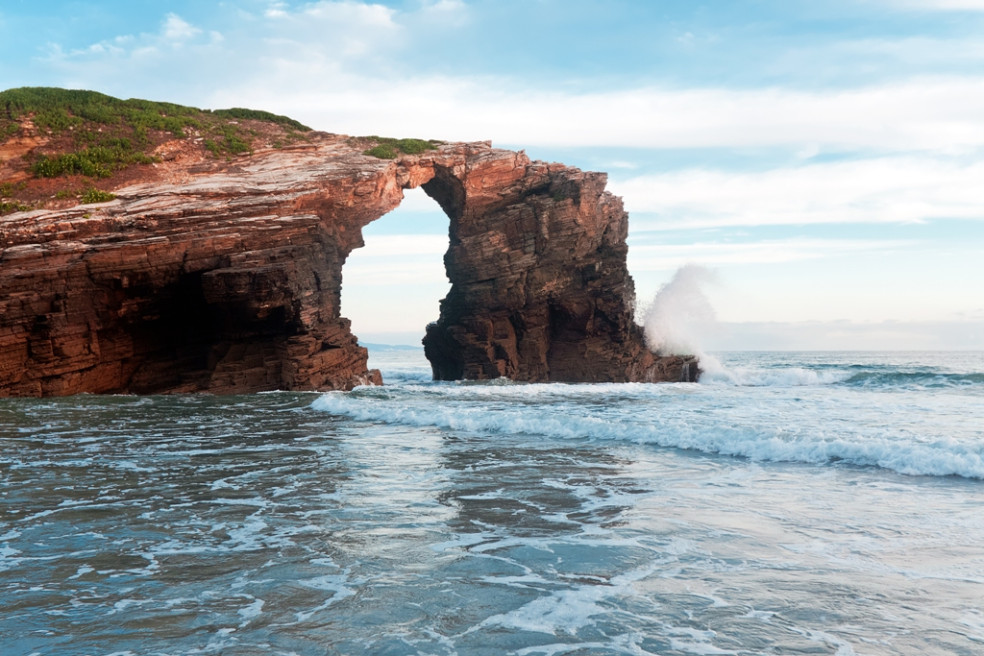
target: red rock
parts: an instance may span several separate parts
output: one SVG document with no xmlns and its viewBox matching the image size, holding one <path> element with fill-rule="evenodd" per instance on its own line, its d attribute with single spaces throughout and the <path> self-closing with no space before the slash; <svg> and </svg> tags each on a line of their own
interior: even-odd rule
<svg viewBox="0 0 984 656">
<path fill-rule="evenodd" d="M 348 389 L 360 383 L 381 383 L 378 371 L 367 370 L 367 355 L 340 314 L 341 267 L 352 249 L 363 245 L 361 228 L 398 206 L 404 189 L 422 185 L 450 217 L 451 246 L 445 260 L 452 285 L 438 321 L 427 328 L 425 350 L 438 379 L 507 377 L 530 381 L 658 381 L 696 378 L 694 359 L 653 356 L 632 318 L 633 284 L 625 268 L 627 219 L 620 200 L 604 190 L 605 175 L 530 160 L 522 153 L 493 149 L 487 143 L 447 144 L 426 154 L 387 161 L 368 156 L 344 137 L 317 133 L 307 144 L 260 152 L 226 167 L 166 160 L 151 180 L 116 190 L 117 199 L 108 203 L 0 216 L 0 395 L 41 396 L 82 393 L 247 392 L 274 389 L 305 390 Z"/>
</svg>

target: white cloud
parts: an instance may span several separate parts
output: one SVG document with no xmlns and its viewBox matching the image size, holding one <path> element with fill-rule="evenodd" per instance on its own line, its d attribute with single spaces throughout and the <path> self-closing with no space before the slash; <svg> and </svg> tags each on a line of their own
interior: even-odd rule
<svg viewBox="0 0 984 656">
<path fill-rule="evenodd" d="M 637 217 L 635 225 L 647 229 L 676 229 L 700 227 L 735 226 L 921 222 L 935 218 L 984 219 L 984 162 L 965 163 L 932 157 L 901 156 L 809 165 L 758 172 L 738 172 L 694 169 L 613 182 L 610 186 L 615 193 L 622 196 L 629 212 L 657 214 L 658 218 Z"/>
<path fill-rule="evenodd" d="M 201 33 L 201 30 L 193 26 L 182 19 L 174 13 L 167 14 L 167 16 L 161 31 L 162 36 L 169 41 L 183 41 L 192 38 Z"/>
<path fill-rule="evenodd" d="M 404 197 L 399 206 L 397 211 L 401 213 L 424 214 L 445 216 L 436 201 L 426 195 L 422 188 L 418 187 L 417 188 L 404 190 Z"/>
<path fill-rule="evenodd" d="M 351 253 L 343 268 L 343 292 L 348 300 L 358 295 L 358 289 L 373 287 L 419 286 L 423 289 L 439 289 L 431 295 L 436 299 L 444 295 L 449 284 L 444 269 L 443 256 L 448 249 L 450 239 L 445 235 L 419 234 L 400 234 L 372 235 L 364 236 L 365 246 Z"/>
<path fill-rule="evenodd" d="M 402 42 L 402 28 L 394 19 L 396 11 L 383 5 L 346 1 L 322 1 L 307 5 L 295 13 L 285 12 L 276 23 L 268 27 L 275 28 L 266 36 L 274 42 L 284 41 L 290 44 L 291 48 L 278 52 L 282 47 L 278 46 L 277 50 L 261 50 L 258 54 L 262 57 L 276 57 L 290 61 L 292 65 L 302 65 L 312 54 L 319 59 L 339 58 L 343 59 L 380 56 Z"/>
<path fill-rule="evenodd" d="M 914 242 L 902 240 L 870 240 L 798 238 L 739 243 L 719 242 L 698 242 L 686 244 L 631 244 L 629 252 L 629 267 L 632 272 L 661 271 L 678 269 L 694 262 L 709 267 L 755 264 L 780 264 L 833 257 L 869 255 L 916 247 Z"/>
<path fill-rule="evenodd" d="M 449 245 L 449 239 L 447 235 L 414 234 L 391 234 L 387 235 L 371 235 L 365 237 L 365 251 L 357 251 L 363 258 L 379 258 L 406 257 L 422 255 L 436 255 L 438 262 L 448 249 Z"/>
<path fill-rule="evenodd" d="M 470 18 L 467 5 L 461 0 L 431 0 L 424 3 L 419 14 L 419 20 L 431 23 L 439 23 L 459 27 L 469 22 Z"/>
<path fill-rule="evenodd" d="M 401 258 L 384 262 L 363 261 L 346 264 L 343 270 L 343 306 L 347 303 L 348 293 L 356 290 L 377 287 L 391 289 L 415 287 L 415 292 L 434 285 L 442 286 L 443 292 L 437 292 L 431 296 L 436 300 L 443 296 L 449 284 L 441 263 L 441 254 L 425 258 L 410 260 Z M 372 304 L 371 298 L 363 301 Z"/>
<path fill-rule="evenodd" d="M 287 3 L 280 1 L 276 1 L 270 3 L 267 9 L 264 13 L 265 16 L 269 18 L 279 18 L 287 16 Z"/>
<path fill-rule="evenodd" d="M 195 87 L 215 89 L 217 80 L 239 80 L 246 86 L 258 85 L 276 95 L 278 87 L 334 89 L 335 79 L 346 66 L 355 71 L 369 62 L 385 63 L 402 41 L 403 27 L 394 21 L 395 11 L 384 6 L 346 0 L 337 2 L 322 1 L 305 5 L 295 11 L 280 2 L 270 3 L 262 20 L 241 12 L 231 16 L 225 28 L 204 30 L 189 23 L 174 13 L 167 14 L 157 32 L 120 36 L 69 52 L 56 43 L 49 46 L 47 62 L 75 85 L 112 92 L 117 88 L 126 89 L 120 95 L 180 101 Z M 263 107 L 271 105 L 267 98 L 256 106 Z M 192 104 L 205 105 L 199 95 Z M 170 72 L 166 77 L 158 73 L 163 68 Z"/>
<path fill-rule="evenodd" d="M 175 52 L 195 41 L 197 37 L 203 34 L 203 30 L 190 24 L 174 13 L 168 13 L 162 23 L 159 30 L 153 33 L 119 35 L 87 46 L 66 52 L 59 44 L 48 44 L 46 61 L 57 68 L 81 74 L 90 79 L 75 85 L 93 89 L 98 86 L 94 79 L 105 73 L 119 77 L 122 72 L 119 67 L 121 62 L 127 62 L 136 74 L 149 64 L 160 61 L 166 61 L 175 56 Z M 209 39 L 216 44 L 221 43 L 222 35 L 215 31 L 209 31 Z M 185 77 L 193 77 L 192 72 Z M 129 80 L 131 76 L 123 75 Z"/>
</svg>

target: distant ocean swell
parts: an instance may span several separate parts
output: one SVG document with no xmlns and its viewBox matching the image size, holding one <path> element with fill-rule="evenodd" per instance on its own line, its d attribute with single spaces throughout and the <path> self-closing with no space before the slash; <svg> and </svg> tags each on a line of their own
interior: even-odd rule
<svg viewBox="0 0 984 656">
<path fill-rule="evenodd" d="M 867 387 L 910 387 L 945 388 L 949 387 L 960 388 L 979 387 L 984 389 L 984 373 L 961 374 L 957 373 L 919 372 L 871 372 L 867 371 L 851 375 L 845 382 L 851 385 Z"/>
<path fill-rule="evenodd" d="M 840 384 L 844 385 L 871 388 L 883 387 L 888 388 L 958 388 L 979 387 L 984 393 L 984 374 L 946 373 L 930 371 L 907 372 L 889 371 L 857 371 L 838 369 L 819 371 L 795 367 L 768 370 L 754 369 L 738 369 L 723 371 L 706 371 L 703 382 L 712 384 L 721 383 L 745 386 L 806 386 Z"/>
</svg>

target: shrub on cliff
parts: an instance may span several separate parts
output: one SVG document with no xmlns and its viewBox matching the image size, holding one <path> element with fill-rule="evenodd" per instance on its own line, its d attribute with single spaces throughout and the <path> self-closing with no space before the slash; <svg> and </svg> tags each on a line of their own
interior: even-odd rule
<svg viewBox="0 0 984 656">
<path fill-rule="evenodd" d="M 305 132 L 311 131 L 312 129 L 297 121 L 288 117 L 271 113 L 266 111 L 241 108 L 229 108 L 231 109 L 216 110 L 212 111 L 212 115 L 234 119 L 247 119 L 263 121 L 277 124 L 290 129 Z"/>
<path fill-rule="evenodd" d="M 125 141 L 117 141 L 116 145 L 101 145 L 80 150 L 51 156 L 42 155 L 31 165 L 31 171 L 35 176 L 43 178 L 52 178 L 64 175 L 80 175 L 90 177 L 110 177 L 114 171 L 130 164 L 146 164 L 155 161 L 143 152 L 136 151 Z"/>
<path fill-rule="evenodd" d="M 93 187 L 88 187 L 81 195 L 79 199 L 81 204 L 88 204 L 108 202 L 117 198 L 114 194 L 97 189 Z"/>
<path fill-rule="evenodd" d="M 363 154 L 383 159 L 393 159 L 402 154 L 414 155 L 435 149 L 442 142 L 435 140 L 426 140 L 411 138 L 399 139 L 374 136 L 362 137 L 362 139 L 374 141 L 376 145 L 364 151 Z"/>
</svg>

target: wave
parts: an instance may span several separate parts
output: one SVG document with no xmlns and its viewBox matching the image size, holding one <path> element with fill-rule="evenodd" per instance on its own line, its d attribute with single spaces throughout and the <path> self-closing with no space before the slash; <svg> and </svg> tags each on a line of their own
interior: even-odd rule
<svg viewBox="0 0 984 656">
<path fill-rule="evenodd" d="M 898 387 L 925 388 L 964 388 L 976 386 L 984 386 L 984 373 L 950 373 L 934 371 L 919 371 L 915 372 L 897 371 L 862 371 L 851 375 L 843 382 L 848 385 L 863 387 L 883 387 L 894 388 Z"/>
<path fill-rule="evenodd" d="M 867 388 L 890 388 L 931 389 L 984 387 L 984 373 L 951 373 L 932 371 L 919 372 L 893 371 L 853 371 L 849 369 L 812 369 L 800 367 L 754 368 L 736 367 L 727 369 L 706 371 L 701 379 L 701 383 L 713 385 L 728 385 L 758 387 L 789 387 L 839 385 Z"/>
<path fill-rule="evenodd" d="M 840 370 L 816 370 L 800 367 L 780 367 L 767 369 L 746 367 L 736 367 L 725 369 L 710 369 L 703 374 L 700 382 L 706 384 L 723 384 L 754 387 L 790 387 L 829 385 L 847 381 L 851 377 L 851 373 Z"/>
<path fill-rule="evenodd" d="M 733 365 L 726 366 L 713 356 L 705 355 L 701 359 L 702 375 L 701 382 L 705 384 L 759 387 L 790 387 L 840 385 L 865 388 L 916 389 L 931 389 L 984 387 L 984 373 L 974 369 L 956 370 L 943 366 L 925 366 L 908 363 L 884 364 L 860 364 L 847 361 L 836 363 L 791 364 L 778 360 L 769 367 Z"/>
<path fill-rule="evenodd" d="M 862 406 L 836 418 L 826 409 L 839 407 L 837 398 L 798 415 L 791 411 L 774 411 L 767 403 L 745 408 L 741 399 L 696 403 L 685 395 L 700 396 L 699 386 L 649 386 L 621 387 L 621 397 L 612 397 L 610 386 L 548 385 L 534 386 L 431 386 L 426 389 L 393 390 L 362 388 L 351 393 L 329 392 L 312 403 L 314 409 L 363 421 L 460 431 L 474 434 L 543 436 L 562 440 L 621 441 L 767 461 L 822 464 L 839 463 L 882 468 L 909 475 L 953 476 L 984 480 L 984 440 L 949 436 L 945 427 L 936 427 L 931 416 L 915 427 L 911 420 L 896 425 L 881 421 L 896 414 L 888 407 L 875 417 L 864 417 Z"/>
</svg>

